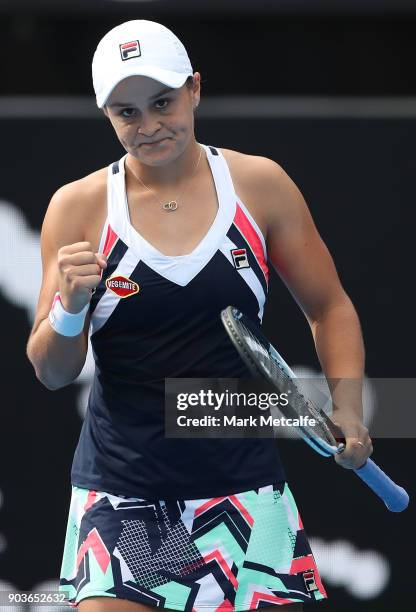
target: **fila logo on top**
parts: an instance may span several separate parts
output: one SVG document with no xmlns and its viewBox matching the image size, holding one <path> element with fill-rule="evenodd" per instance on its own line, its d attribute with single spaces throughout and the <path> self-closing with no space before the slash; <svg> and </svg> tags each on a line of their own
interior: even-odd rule
<svg viewBox="0 0 416 612">
<path fill-rule="evenodd" d="M 248 261 L 246 249 L 232 249 L 231 252 L 233 258 L 234 266 L 238 269 L 251 267 Z"/>
<path fill-rule="evenodd" d="M 120 298 L 126 298 L 134 295 L 139 292 L 139 285 L 133 281 L 126 277 L 120 275 L 108 278 L 105 283 L 106 287 Z"/>
<path fill-rule="evenodd" d="M 138 40 L 132 41 L 125 43 L 119 45 L 120 49 L 121 59 L 125 61 L 134 57 L 141 57 L 141 52 L 140 45 Z"/>
</svg>

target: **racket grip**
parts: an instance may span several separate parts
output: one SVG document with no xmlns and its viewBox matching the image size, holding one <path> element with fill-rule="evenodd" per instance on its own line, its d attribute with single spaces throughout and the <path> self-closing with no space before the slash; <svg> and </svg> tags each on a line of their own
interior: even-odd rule
<svg viewBox="0 0 416 612">
<path fill-rule="evenodd" d="M 367 459 L 366 463 L 359 469 L 354 470 L 357 475 L 383 500 L 389 510 L 393 512 L 401 512 L 407 508 L 409 501 L 409 495 L 404 489 L 392 481 L 371 459 Z"/>
</svg>

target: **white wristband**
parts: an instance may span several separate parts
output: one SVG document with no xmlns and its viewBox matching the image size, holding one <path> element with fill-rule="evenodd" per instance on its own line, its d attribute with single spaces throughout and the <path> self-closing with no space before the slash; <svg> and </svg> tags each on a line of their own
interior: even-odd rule
<svg viewBox="0 0 416 612">
<path fill-rule="evenodd" d="M 89 309 L 89 303 L 85 305 L 83 309 L 78 313 L 70 313 L 65 310 L 62 305 L 59 291 L 55 295 L 48 319 L 51 326 L 58 334 L 69 337 L 74 337 L 80 334 L 83 329 L 86 316 Z"/>
</svg>

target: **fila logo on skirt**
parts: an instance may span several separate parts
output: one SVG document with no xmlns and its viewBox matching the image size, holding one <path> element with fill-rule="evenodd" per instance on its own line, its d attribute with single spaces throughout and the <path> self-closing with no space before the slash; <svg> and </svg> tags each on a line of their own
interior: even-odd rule
<svg viewBox="0 0 416 612">
<path fill-rule="evenodd" d="M 134 57 L 141 57 L 141 52 L 140 45 L 138 40 L 129 42 L 118 45 L 120 48 L 121 60 L 125 61 Z"/>
<path fill-rule="evenodd" d="M 309 569 L 311 570 L 305 571 L 303 573 L 303 577 L 305 585 L 306 588 L 308 592 L 310 592 L 318 590 L 318 587 L 316 583 L 314 569 Z"/>
<path fill-rule="evenodd" d="M 246 249 L 232 249 L 231 252 L 233 259 L 235 268 L 238 269 L 245 268 L 249 268 L 250 266 L 249 262 L 248 261 Z"/>
<path fill-rule="evenodd" d="M 139 292 L 139 285 L 133 281 L 123 276 L 120 275 L 108 278 L 105 283 L 106 287 L 120 298 L 125 298 L 130 297 L 135 294 Z"/>
</svg>

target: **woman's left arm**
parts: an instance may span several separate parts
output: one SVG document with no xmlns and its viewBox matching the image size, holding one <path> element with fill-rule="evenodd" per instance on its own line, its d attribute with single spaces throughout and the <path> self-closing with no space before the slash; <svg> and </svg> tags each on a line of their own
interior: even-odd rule
<svg viewBox="0 0 416 612">
<path fill-rule="evenodd" d="M 271 160 L 261 158 L 263 163 L 261 187 L 267 222 L 267 244 L 269 259 L 306 316 L 312 332 L 318 357 L 330 388 L 333 405 L 333 419 L 342 429 L 346 439 L 346 449 L 335 461 L 347 468 L 359 468 L 373 451 L 367 428 L 363 425 L 362 398 L 362 384 L 365 356 L 361 327 L 355 308 L 342 286 L 332 258 L 317 230 L 302 194 L 287 174 Z"/>
</svg>

